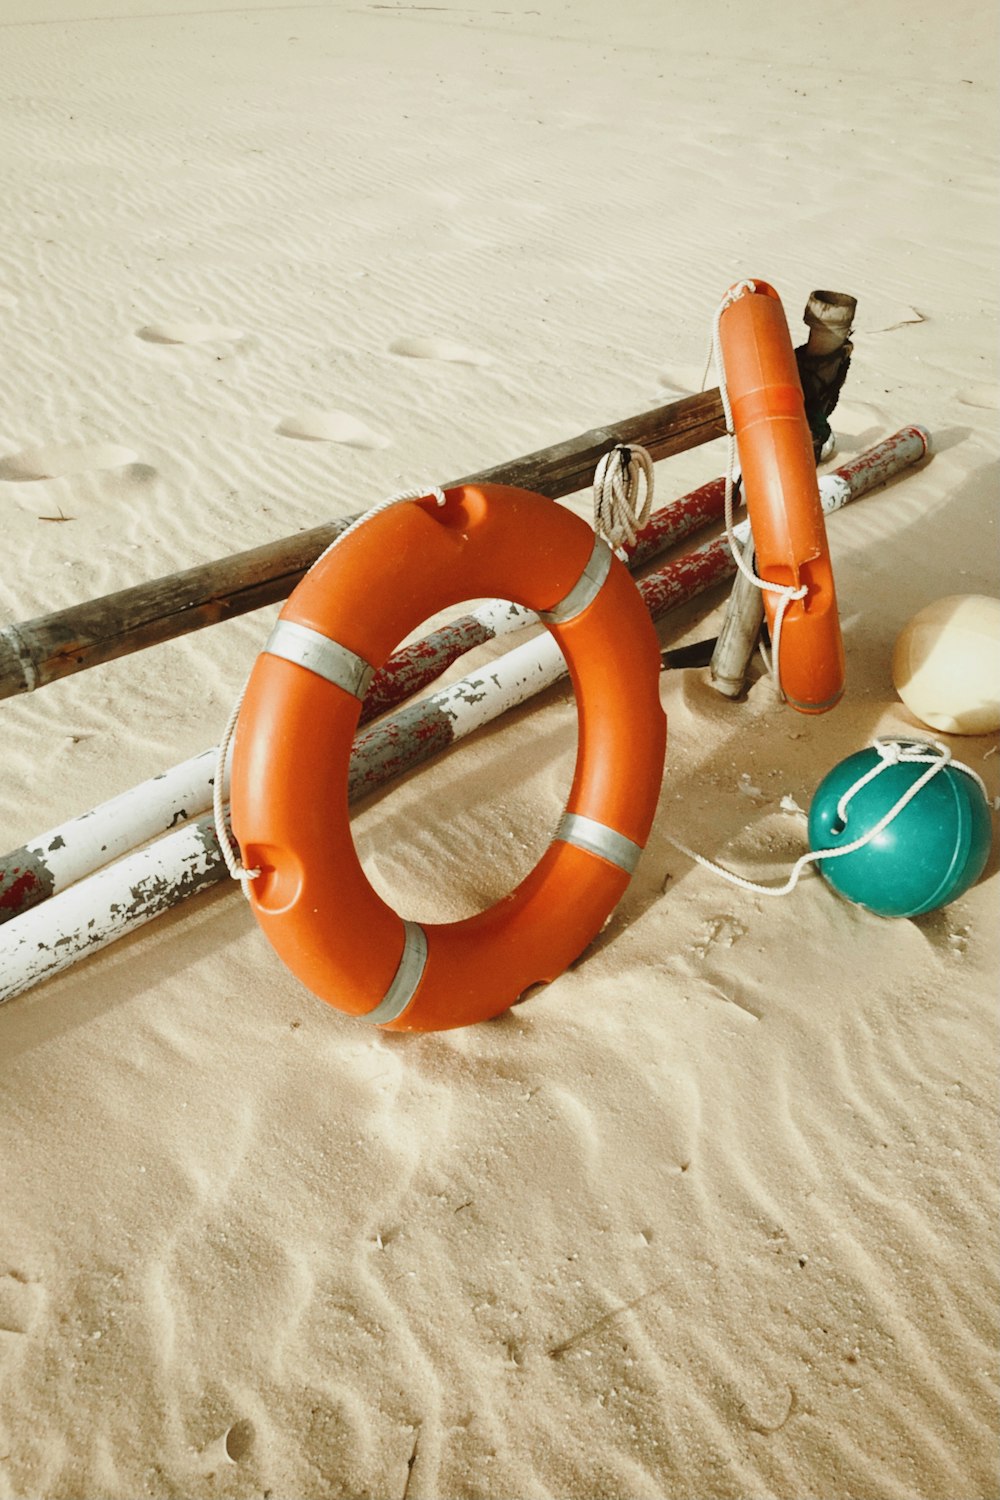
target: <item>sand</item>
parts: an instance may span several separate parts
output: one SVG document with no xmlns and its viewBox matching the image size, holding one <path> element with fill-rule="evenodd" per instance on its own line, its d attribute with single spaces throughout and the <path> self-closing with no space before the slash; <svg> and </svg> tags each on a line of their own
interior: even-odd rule
<svg viewBox="0 0 1000 1500">
<path fill-rule="evenodd" d="M 992 1500 L 997 1494 L 997 854 L 977 887 L 932 917 L 886 922 L 844 902 L 814 876 L 777 902 L 730 887 L 670 847 L 667 834 L 774 879 L 804 846 L 801 814 L 823 773 L 876 734 L 914 730 L 889 677 L 892 641 L 913 612 L 946 593 L 997 593 L 996 26 L 980 3 L 666 4 L 661 0 L 289 5 L 142 0 L 1 0 L 3 233 L 0 243 L 0 622 L 17 621 L 348 514 L 400 488 L 470 472 L 700 387 L 712 314 L 727 285 L 749 273 L 778 286 L 794 331 L 815 286 L 857 295 L 856 356 L 834 424 L 844 458 L 913 420 L 932 429 L 937 453 L 922 468 L 829 522 L 850 671 L 847 700 L 820 720 L 794 715 L 759 674 L 745 703 L 724 702 L 697 669 L 663 677 L 669 756 L 657 822 L 632 886 L 603 936 L 570 972 L 496 1023 L 423 1038 L 375 1033 L 313 999 L 268 948 L 235 886 L 198 899 L 0 1011 L 0 1497 L 636 1497 Z M 272 608 L 3 703 L 2 847 L 7 849 L 213 742 L 275 612 Z M 575 753 L 573 697 L 559 688 L 362 809 L 355 834 L 372 878 L 409 917 L 446 918 L 489 902 L 526 872 L 558 817 Z M 662 501 L 722 472 L 719 442 L 657 465 Z M 725 600 L 719 590 L 672 617 L 665 641 L 715 634 Z M 996 742 L 973 736 L 949 743 L 998 795 Z"/>
</svg>

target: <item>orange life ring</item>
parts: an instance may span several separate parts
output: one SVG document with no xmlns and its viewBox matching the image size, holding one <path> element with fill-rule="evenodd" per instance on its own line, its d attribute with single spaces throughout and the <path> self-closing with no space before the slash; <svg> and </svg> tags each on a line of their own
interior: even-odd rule
<svg viewBox="0 0 1000 1500">
<path fill-rule="evenodd" d="M 844 691 L 845 665 L 835 591 L 811 438 L 791 339 L 778 293 L 765 282 L 755 281 L 724 309 L 719 320 L 719 335 L 759 576 L 769 582 L 808 590 L 804 598 L 788 603 L 781 624 L 779 670 L 781 688 L 790 705 L 804 713 L 822 713 L 836 705 Z M 778 598 L 773 592 L 764 591 L 765 612 L 773 633 Z"/>
<path fill-rule="evenodd" d="M 659 650 L 654 629 L 629 573 L 582 519 L 542 495 L 486 483 L 449 489 L 443 507 L 430 498 L 399 504 L 378 514 L 319 561 L 293 592 L 253 669 L 235 734 L 231 789 L 232 823 L 246 866 L 262 873 L 249 884 L 252 909 L 273 947 L 305 985 L 338 1009 L 393 1030 L 422 1031 L 455 1027 L 497 1016 L 533 984 L 556 978 L 596 935 L 626 888 L 652 823 L 662 777 L 667 723 L 659 701 Z M 527 877 L 497 905 L 464 921 L 423 927 L 404 920 L 370 887 L 350 833 L 347 787 L 352 742 L 368 681 L 403 637 L 431 614 L 470 598 L 502 596 L 539 612 L 567 659 L 578 703 L 578 753 L 567 809 L 546 853 Z"/>
</svg>

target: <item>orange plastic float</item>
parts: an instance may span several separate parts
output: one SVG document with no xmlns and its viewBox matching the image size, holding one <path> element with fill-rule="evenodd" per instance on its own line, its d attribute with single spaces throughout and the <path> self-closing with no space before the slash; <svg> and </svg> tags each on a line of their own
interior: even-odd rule
<svg viewBox="0 0 1000 1500">
<path fill-rule="evenodd" d="M 660 660 L 655 632 L 628 571 L 582 519 L 539 494 L 486 484 L 448 489 L 444 507 L 429 498 L 399 504 L 376 515 L 319 561 L 294 591 L 251 675 L 233 745 L 231 820 L 247 867 L 261 870 L 248 889 L 255 915 L 276 952 L 312 991 L 338 1009 L 392 1030 L 423 1031 L 461 1026 L 499 1015 L 533 984 L 556 978 L 596 935 L 626 888 L 651 826 L 661 783 L 667 729 L 658 691 Z M 568 804 L 553 841 L 532 872 L 497 905 L 462 922 L 423 926 L 404 920 L 370 887 L 349 832 L 348 771 L 352 742 L 367 684 L 401 639 L 428 616 L 469 598 L 500 596 L 539 611 L 566 658 L 577 698 L 579 725 L 577 761 Z"/>
<path fill-rule="evenodd" d="M 779 684 L 790 705 L 803 713 L 823 713 L 836 705 L 844 691 L 845 664 L 833 578 L 810 433 L 791 339 L 778 293 L 765 282 L 757 281 L 732 288 L 733 299 L 719 317 L 719 337 L 759 575 L 765 581 L 794 588 L 807 587 L 805 597 L 789 602 L 780 623 Z M 773 638 L 778 595 L 764 591 L 765 612 Z"/>
</svg>

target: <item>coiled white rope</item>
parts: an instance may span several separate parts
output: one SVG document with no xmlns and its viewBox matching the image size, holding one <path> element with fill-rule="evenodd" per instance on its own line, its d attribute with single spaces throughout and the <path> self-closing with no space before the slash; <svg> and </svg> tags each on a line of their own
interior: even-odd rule
<svg viewBox="0 0 1000 1500">
<path fill-rule="evenodd" d="M 627 560 L 626 545 L 634 542 L 638 533 L 648 522 L 652 507 L 654 488 L 654 473 L 653 462 L 647 450 L 637 444 L 618 444 L 602 456 L 597 466 L 593 485 L 594 503 L 594 530 L 605 538 L 621 560 Z"/>
<path fill-rule="evenodd" d="M 721 401 L 725 417 L 728 452 L 725 479 L 725 528 L 727 541 L 738 570 L 759 589 L 777 596 L 773 627 L 770 659 L 762 646 L 761 651 L 778 693 L 783 697 L 780 676 L 780 644 L 782 623 L 789 604 L 806 596 L 808 590 L 806 584 L 796 588 L 764 579 L 747 563 L 743 548 L 735 537 L 733 523 L 733 488 L 737 454 L 736 438 L 721 349 L 720 324 L 723 313 L 742 296 L 755 293 L 756 287 L 752 280 L 743 280 L 731 287 L 720 303 L 713 317 L 710 362 L 714 360 Z M 746 551 L 752 556 L 752 537 Z"/>
<path fill-rule="evenodd" d="M 229 716 L 217 751 L 213 792 L 213 813 L 216 832 L 224 861 L 231 877 L 240 881 L 244 896 L 249 899 L 249 883 L 260 876 L 260 870 L 244 868 L 240 853 L 231 834 L 225 812 L 224 779 L 229 750 L 250 678 L 248 673 Z M 394 494 L 376 503 L 349 525 L 319 556 L 308 571 L 313 571 L 329 554 L 332 550 L 380 513 L 400 503 L 432 496 L 440 507 L 447 503 L 444 491 L 438 487 L 408 489 Z"/>
<path fill-rule="evenodd" d="M 928 767 L 881 818 L 862 835 L 848 844 L 831 849 L 808 851 L 796 861 L 784 885 L 769 886 L 750 880 L 699 854 L 669 835 L 665 835 L 670 844 L 702 866 L 741 888 L 765 896 L 785 896 L 793 891 L 806 867 L 812 862 L 847 856 L 866 846 L 888 827 L 933 778 L 949 766 L 971 777 L 986 795 L 985 785 L 981 777 L 969 766 L 953 759 L 950 748 L 938 741 L 920 742 L 876 738 L 871 743 L 880 759 L 850 786 L 838 801 L 837 816 L 842 828 L 847 825 L 849 804 L 859 791 L 891 766 L 902 764 L 924 764 Z"/>
</svg>

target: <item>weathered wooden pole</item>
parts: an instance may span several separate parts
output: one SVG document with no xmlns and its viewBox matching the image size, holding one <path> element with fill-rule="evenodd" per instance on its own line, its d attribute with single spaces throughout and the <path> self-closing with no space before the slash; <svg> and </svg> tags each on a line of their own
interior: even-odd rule
<svg viewBox="0 0 1000 1500">
<path fill-rule="evenodd" d="M 199 892 L 228 877 L 211 815 L 192 821 L 11 920 L 0 931 L 0 1001 L 9 999 L 114 941 Z M 558 680 L 567 670 L 553 638 L 546 632 L 490 663 L 488 672 L 477 672 L 381 721 L 356 739 L 349 772 L 349 799 L 356 803 Z M 927 431 L 915 425 L 902 430 L 820 481 L 824 509 L 830 513 L 887 482 L 892 476 L 919 461 L 930 450 Z M 723 537 L 651 573 L 637 585 L 654 620 L 734 573 L 736 567 Z"/>
<path fill-rule="evenodd" d="M 795 351 L 807 417 L 813 437 L 817 460 L 831 456 L 834 448 L 834 440 L 829 418 L 836 406 L 850 366 L 853 349 L 850 339 L 858 301 L 852 295 L 825 290 L 814 290 L 809 297 L 802 317 L 810 331 L 806 344 Z"/>
<path fill-rule="evenodd" d="M 207 751 L 52 829 L 0 858 L 0 925 L 35 906 L 119 856 L 208 808 L 212 804 L 216 750 Z M 489 602 L 402 648 L 387 661 L 371 683 L 359 720 L 362 725 L 432 684 L 459 657 L 479 645 L 538 621 L 533 611 L 500 600 Z M 629 567 L 637 567 L 723 514 L 725 484 L 720 478 L 659 509 L 628 548 Z"/>
<path fill-rule="evenodd" d="M 722 695 L 735 699 L 744 694 L 750 662 L 758 642 L 764 618 L 764 604 L 763 593 L 754 582 L 741 572 L 736 572 L 720 631 L 710 663 L 710 681 Z M 753 570 L 755 563 L 755 554 L 751 544 L 745 557 L 746 564 Z"/>
<path fill-rule="evenodd" d="M 259 608 L 286 597 L 325 548 L 355 519 L 353 515 L 238 554 L 24 622 L 0 626 L 0 698 L 15 696 L 77 672 Z M 587 432 L 540 451 L 448 483 L 453 484 L 490 482 L 522 487 L 556 498 L 574 493 L 590 484 L 597 462 L 615 443 L 641 443 L 655 460 L 689 449 L 720 435 L 725 430 L 717 388 Z"/>
</svg>

